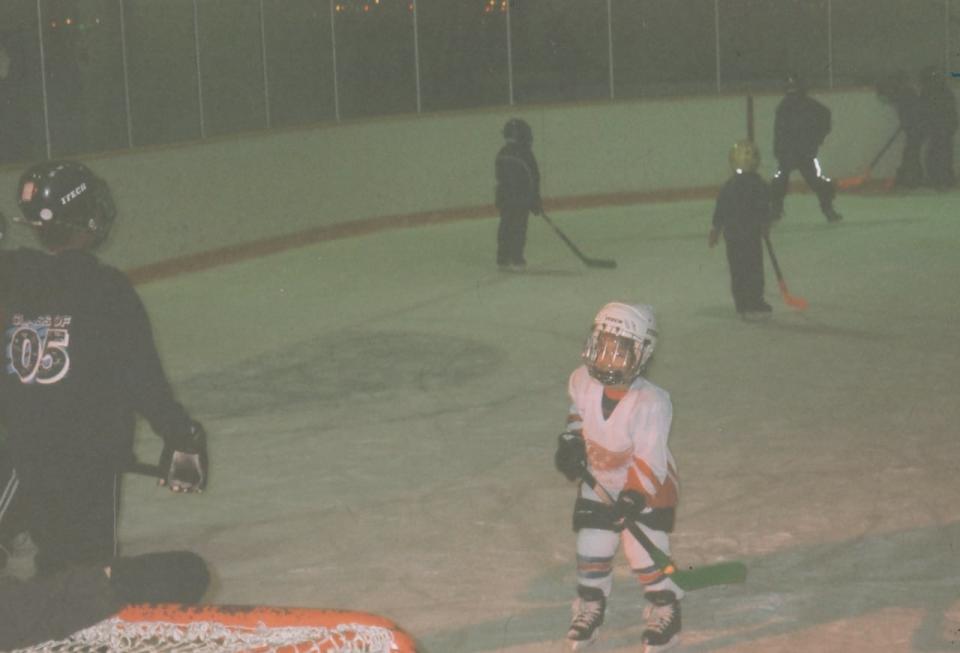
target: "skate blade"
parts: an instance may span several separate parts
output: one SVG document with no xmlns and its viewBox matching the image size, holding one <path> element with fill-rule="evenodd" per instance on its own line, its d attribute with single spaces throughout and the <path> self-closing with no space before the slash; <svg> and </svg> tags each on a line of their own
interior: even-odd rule
<svg viewBox="0 0 960 653">
<path fill-rule="evenodd" d="M 664 644 L 658 645 L 644 644 L 643 653 L 660 653 L 673 648 L 680 643 L 680 636 L 676 635 L 671 640 Z"/>
<path fill-rule="evenodd" d="M 597 641 L 598 636 L 598 632 L 595 632 L 591 638 L 586 640 L 575 640 L 567 639 L 566 641 L 568 650 L 573 651 L 583 651 L 590 647 L 593 643 Z"/>
</svg>

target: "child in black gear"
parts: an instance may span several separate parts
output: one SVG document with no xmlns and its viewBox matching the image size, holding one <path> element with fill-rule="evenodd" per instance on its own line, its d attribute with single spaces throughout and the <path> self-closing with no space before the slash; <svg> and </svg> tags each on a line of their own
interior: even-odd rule
<svg viewBox="0 0 960 653">
<path fill-rule="evenodd" d="M 730 152 L 729 158 L 734 174 L 722 188 L 717 199 L 707 245 L 714 247 L 722 235 L 726 244 L 726 251 L 731 279 L 731 287 L 736 310 L 743 318 L 771 313 L 772 307 L 763 299 L 764 285 L 764 275 L 762 242 L 772 220 L 770 187 L 757 173 L 760 159 L 757 147 L 752 141 L 744 140 L 735 143 Z"/>
<path fill-rule="evenodd" d="M 496 261 L 500 269 L 523 269 L 526 264 L 524 252 L 529 214 L 541 215 L 543 211 L 540 193 L 540 175 L 538 165 L 532 150 L 533 137 L 530 125 L 522 119 L 512 118 L 505 124 L 502 132 L 506 142 L 499 151 L 495 160 L 495 202 L 500 214 L 497 236 L 497 248 Z"/>
</svg>

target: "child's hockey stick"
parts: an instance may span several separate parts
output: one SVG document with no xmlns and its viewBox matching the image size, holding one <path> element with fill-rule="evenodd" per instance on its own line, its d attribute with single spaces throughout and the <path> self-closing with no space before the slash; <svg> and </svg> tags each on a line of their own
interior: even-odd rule
<svg viewBox="0 0 960 653">
<path fill-rule="evenodd" d="M 162 479 L 166 477 L 160 470 L 159 465 L 156 465 L 142 462 L 138 460 L 134 460 L 121 471 L 129 473 Z"/>
<path fill-rule="evenodd" d="M 839 180 L 836 187 L 841 190 L 851 190 L 859 187 L 868 181 L 872 175 L 872 171 L 875 166 L 892 145 L 903 128 L 899 127 L 897 129 L 866 168 L 865 172 L 861 175 Z"/>
<path fill-rule="evenodd" d="M 624 519 L 625 526 L 647 552 L 657 566 L 681 588 L 689 591 L 712 586 L 742 583 L 746 581 L 747 569 L 743 563 L 735 561 L 717 563 L 696 568 L 678 569 L 669 556 L 655 545 L 637 523 L 628 519 Z M 616 505 L 613 497 L 596 479 L 588 470 L 584 469 L 581 474 L 582 480 L 599 494 L 607 505 Z"/>
<path fill-rule="evenodd" d="M 798 310 L 805 310 L 808 306 L 808 302 L 803 298 L 790 294 L 788 290 L 776 257 L 773 248 L 769 235 L 765 233 L 764 239 L 778 282 L 782 297 L 787 305 Z"/>
<path fill-rule="evenodd" d="M 616 261 L 607 259 L 596 259 L 588 257 L 562 232 L 546 214 L 542 212 L 541 216 L 554 231 L 586 266 L 591 267 L 612 269 L 617 267 Z"/>
</svg>

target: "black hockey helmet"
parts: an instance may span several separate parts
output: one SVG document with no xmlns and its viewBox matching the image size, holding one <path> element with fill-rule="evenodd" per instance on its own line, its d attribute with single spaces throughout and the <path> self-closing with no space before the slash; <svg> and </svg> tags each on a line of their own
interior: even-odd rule
<svg viewBox="0 0 960 653">
<path fill-rule="evenodd" d="M 532 129 L 528 123 L 522 119 L 518 118 L 512 118 L 505 123 L 502 132 L 505 140 L 515 142 L 524 145 L 530 145 L 533 141 Z"/>
<path fill-rule="evenodd" d="M 57 248 L 67 244 L 78 231 L 86 231 L 94 236 L 91 245 L 95 246 L 105 240 L 117 215 L 111 193 L 106 183 L 82 163 L 71 161 L 49 161 L 33 165 L 22 174 L 18 186 L 17 199 L 25 221 L 36 229 L 43 244 L 49 248 Z"/>
</svg>

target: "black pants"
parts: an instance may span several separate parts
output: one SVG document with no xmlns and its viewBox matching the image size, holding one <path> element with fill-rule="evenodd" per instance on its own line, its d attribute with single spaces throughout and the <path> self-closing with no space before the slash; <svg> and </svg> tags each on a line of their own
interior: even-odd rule
<svg viewBox="0 0 960 653">
<path fill-rule="evenodd" d="M 771 181 L 771 208 L 775 217 L 781 215 L 783 211 L 784 198 L 788 188 L 789 178 L 793 170 L 797 170 L 817 196 L 821 210 L 826 214 L 832 210 L 832 202 L 836 192 L 832 181 L 822 175 L 819 164 L 816 158 L 812 158 L 796 162 L 779 162 L 777 171 Z"/>
<path fill-rule="evenodd" d="M 0 520 L 0 544 L 6 545 L 11 537 L 27 531 L 37 548 L 34 564 L 38 575 L 50 575 L 72 565 L 105 564 L 117 554 L 117 518 L 119 507 L 119 475 L 111 468 L 86 466 L 81 463 L 59 471 L 54 466 L 32 469 L 28 466 L 22 470 L 15 470 L 0 446 L 0 492 L 5 499 Z"/>
<path fill-rule="evenodd" d="M 915 188 L 921 185 L 923 181 L 923 169 L 921 163 L 922 134 L 907 133 L 900 165 L 896 171 L 895 180 L 895 185 L 904 188 Z"/>
<path fill-rule="evenodd" d="M 953 132 L 942 131 L 933 133 L 928 137 L 925 156 L 926 178 L 927 185 L 937 188 L 943 188 L 952 187 L 956 182 L 954 170 Z"/>
<path fill-rule="evenodd" d="M 496 260 L 498 265 L 505 265 L 514 264 L 521 265 L 525 264 L 524 252 L 529 215 L 529 211 L 525 209 L 501 209 L 497 237 L 497 255 Z"/>
<path fill-rule="evenodd" d="M 754 310 L 763 305 L 764 275 L 762 237 L 758 230 L 756 233 L 734 234 L 725 234 L 726 252 L 731 279 L 731 289 L 737 313 Z"/>
</svg>

